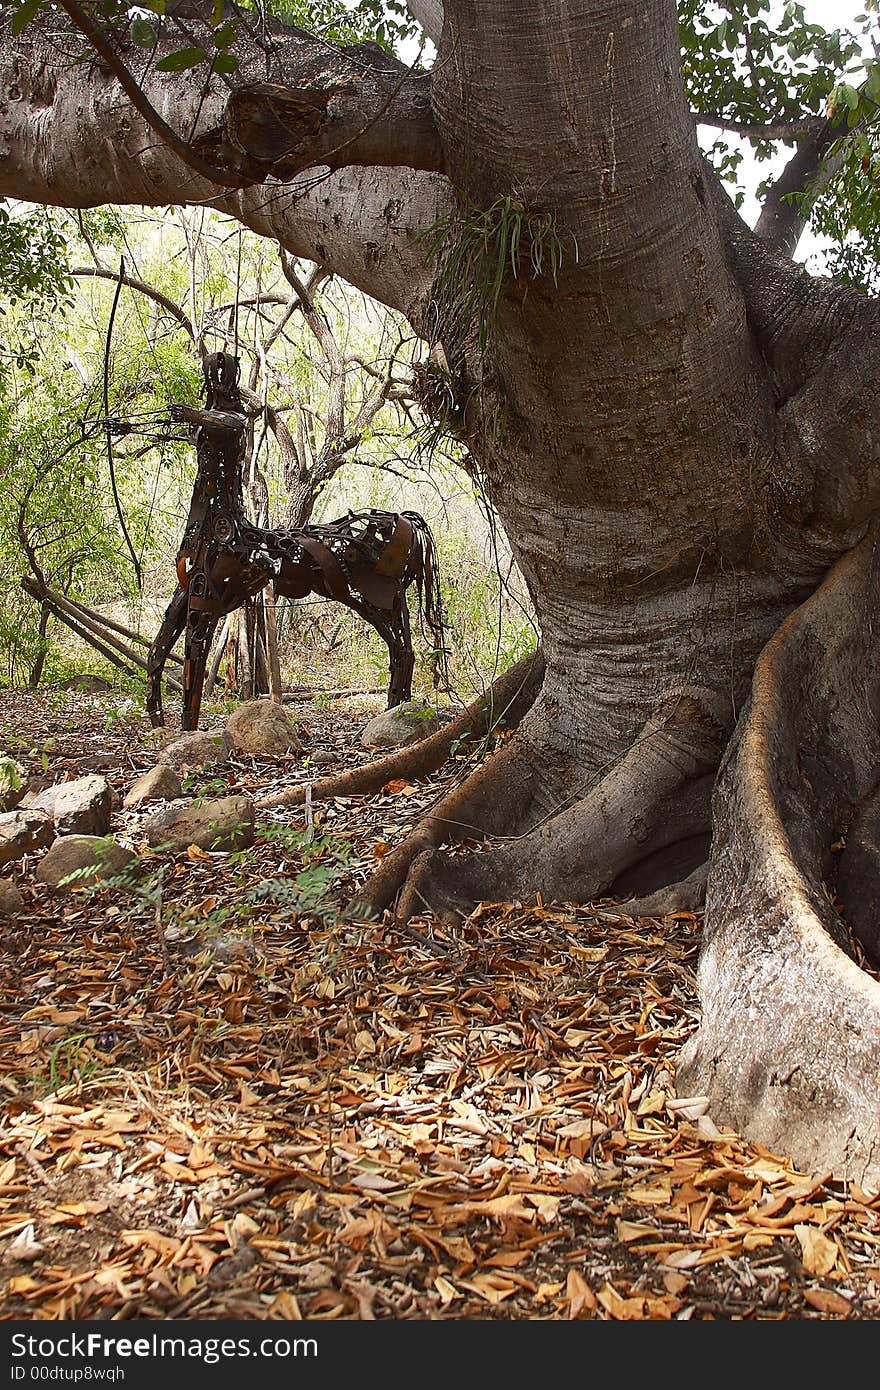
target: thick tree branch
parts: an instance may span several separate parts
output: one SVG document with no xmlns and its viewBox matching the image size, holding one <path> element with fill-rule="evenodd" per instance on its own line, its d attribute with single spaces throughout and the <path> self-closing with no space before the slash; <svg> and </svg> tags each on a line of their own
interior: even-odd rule
<svg viewBox="0 0 880 1390">
<path fill-rule="evenodd" d="M 435 46 L 439 45 L 444 19 L 444 12 L 442 0 L 407 0 L 407 8 L 409 12 Z"/>
<path fill-rule="evenodd" d="M 747 227 L 715 174 L 707 169 L 705 179 L 713 190 L 733 275 L 743 294 L 750 328 L 768 371 L 777 401 L 777 448 L 788 463 L 776 479 L 779 488 L 778 521 L 780 538 L 800 529 L 801 542 L 838 555 L 842 545 L 857 543 L 880 500 L 880 304 L 853 288 L 826 278 L 814 277 Z"/>
<path fill-rule="evenodd" d="M 119 55 L 125 46 L 118 34 L 111 38 L 75 0 L 57 0 L 65 13 L 111 70 L 135 109 L 181 160 L 197 174 L 223 186 L 240 187 L 267 177 L 289 178 L 319 163 L 334 168 L 350 164 L 405 166 L 442 171 L 443 153 L 432 115 L 429 79 L 411 72 L 378 49 L 367 46 L 336 52 L 297 34 L 298 50 L 281 83 L 244 81 L 231 91 L 221 125 L 193 140 L 185 140 L 162 116 Z"/>
<path fill-rule="evenodd" d="M 736 209 L 725 187 L 706 161 L 704 165 L 704 182 L 711 192 L 718 215 L 732 273 L 744 297 L 749 324 L 771 376 L 778 407 L 793 399 L 822 367 L 834 345 L 844 337 L 862 314 L 874 315 L 868 299 L 854 289 L 808 274 L 802 265 L 792 262 L 789 256 L 750 229 Z"/>
<path fill-rule="evenodd" d="M 403 166 L 442 173 L 445 158 L 431 112 L 429 81 L 424 77 L 376 75 L 368 68 L 359 74 L 336 78 L 336 86 L 297 86 L 263 82 L 231 94 L 222 126 L 198 138 L 197 150 L 239 170 L 238 184 L 261 181 L 268 176 L 286 180 L 318 164 L 334 169 L 350 165 Z"/>
<path fill-rule="evenodd" d="M 744 121 L 714 113 L 699 111 L 694 111 L 692 116 L 697 125 L 703 125 L 755 139 L 775 141 L 790 141 L 815 135 L 824 125 L 822 118 L 806 117 L 800 120 L 759 123 Z"/>
<path fill-rule="evenodd" d="M 823 167 L 835 143 L 847 129 L 845 121 L 829 120 L 821 123 L 820 127 L 804 139 L 766 195 L 755 229 L 756 234 L 788 256 L 793 256 L 809 218 L 809 202 L 820 190 Z"/>
<path fill-rule="evenodd" d="M 241 102 L 260 104 L 254 90 L 270 76 L 273 87 L 298 93 L 317 93 L 325 115 L 315 114 L 314 139 L 297 151 L 298 167 L 317 166 L 310 175 L 293 181 L 287 157 L 282 181 L 270 175 L 265 158 L 247 176 L 266 180 L 264 186 L 219 190 L 215 180 L 200 175 L 166 143 L 120 91 L 118 79 L 104 58 L 83 59 L 81 34 L 54 10 L 36 18 L 17 38 L 0 24 L 0 195 L 71 208 L 111 203 L 156 206 L 210 203 L 311 260 L 324 262 L 369 294 L 416 317 L 432 281 L 421 235 L 448 206 L 450 195 L 444 178 L 403 165 L 379 168 L 357 166 L 355 159 L 396 159 L 415 147 L 406 133 L 407 118 L 396 97 L 382 118 L 384 132 L 365 128 L 399 85 L 400 103 L 429 104 L 428 79 L 361 50 L 344 54 L 288 29 L 273 38 L 270 55 L 244 39 L 240 52 Z M 225 122 L 231 94 L 215 78 L 206 83 L 205 72 L 157 73 L 153 67 L 143 82 L 144 96 L 167 124 L 180 132 L 208 128 L 241 142 L 237 116 Z M 358 139 L 337 157 L 351 166 L 331 172 L 325 160 L 354 135 Z M 272 131 L 278 106 L 274 95 L 263 108 Z M 384 135 L 394 142 L 394 150 L 382 150 Z M 246 162 L 247 150 L 237 147 L 235 158 Z M 436 150 L 425 162 L 437 166 Z M 166 37 L 163 52 L 174 46 Z"/>
<path fill-rule="evenodd" d="M 845 287 L 835 287 L 842 302 L 839 308 L 848 310 L 849 322 L 829 348 L 826 358 L 801 392 L 780 412 L 781 441 L 812 482 L 809 518 L 825 533 L 842 534 L 855 544 L 880 505 L 880 303 L 843 292 Z"/>
<path fill-rule="evenodd" d="M 134 107 L 147 123 L 190 169 L 199 175 L 222 185 L 241 186 L 243 180 L 239 174 L 206 160 L 168 124 L 148 99 L 142 87 L 135 79 L 119 56 L 118 48 L 75 0 L 57 0 L 58 7 L 63 10 L 110 69 Z"/>
</svg>

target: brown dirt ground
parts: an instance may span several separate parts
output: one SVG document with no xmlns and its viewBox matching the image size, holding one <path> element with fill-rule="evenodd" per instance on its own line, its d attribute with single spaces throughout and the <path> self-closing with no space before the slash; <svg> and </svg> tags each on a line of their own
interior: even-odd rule
<svg viewBox="0 0 880 1390">
<path fill-rule="evenodd" d="M 693 977 L 701 924 L 693 915 L 632 922 L 607 902 L 584 907 L 534 903 L 485 905 L 454 931 L 424 916 L 409 927 L 345 917 L 353 888 L 465 765 L 452 761 L 441 778 L 315 807 L 310 839 L 301 808 L 264 818 L 254 849 L 237 855 L 150 853 L 141 832 L 147 812 L 115 812 L 113 833 L 142 852 L 150 874 L 138 892 L 120 887 L 53 897 L 33 881 L 38 855 L 14 865 L 26 911 L 0 923 L 0 1313 L 2 1319 L 872 1319 L 880 1315 L 880 1196 L 822 1174 L 801 1174 L 783 1157 L 716 1128 L 700 1098 L 675 1096 L 675 1055 L 697 1021 Z M 0 744 L 27 762 L 35 786 L 101 768 L 121 793 L 156 757 L 146 721 L 118 695 L 0 693 Z M 235 758 L 195 793 L 260 792 L 368 756 L 356 743 L 364 708 L 298 704 L 308 761 Z"/>
</svg>

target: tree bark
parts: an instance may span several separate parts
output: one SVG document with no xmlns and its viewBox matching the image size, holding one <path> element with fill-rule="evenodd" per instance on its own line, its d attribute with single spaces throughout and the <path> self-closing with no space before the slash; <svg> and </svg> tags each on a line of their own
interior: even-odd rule
<svg viewBox="0 0 880 1390">
<path fill-rule="evenodd" d="M 241 189 L 224 190 L 186 166 L 127 102 L 111 69 L 89 53 L 82 37 L 57 15 L 40 16 L 13 40 L 8 19 L 0 23 L 0 194 L 65 207 L 88 207 L 111 203 L 156 206 L 209 202 L 263 234 L 280 241 L 292 254 L 330 265 L 353 284 L 418 321 L 433 277 L 425 262 L 424 234 L 451 200 L 444 178 L 403 164 L 379 168 L 350 165 L 312 169 L 305 178 L 265 176 Z M 203 70 L 174 74 L 141 73 L 129 47 L 121 55 L 136 71 L 148 101 L 164 119 L 182 133 L 217 130 L 224 125 L 230 90 L 215 77 L 206 90 Z M 306 70 L 329 86 L 362 75 L 359 62 L 294 33 L 289 42 L 276 44 L 269 60 L 260 46 L 247 48 L 236 80 L 243 86 L 269 76 L 297 82 Z M 369 125 L 370 114 L 349 109 L 347 132 Z M 163 48 L 174 49 L 176 41 L 168 37 Z M 309 149 L 309 165 L 321 163 Z M 345 145 L 346 131 L 338 131 L 340 145 Z M 390 90 L 401 80 L 397 69 Z"/>
<path fill-rule="evenodd" d="M 283 692 L 279 652 L 276 613 L 276 603 L 274 590 L 270 588 L 264 592 L 264 607 L 268 685 L 268 692 L 271 699 L 280 703 Z"/>
<path fill-rule="evenodd" d="M 45 602 L 40 602 L 40 614 L 38 626 L 38 640 L 40 645 L 37 656 L 29 673 L 28 682 L 29 689 L 37 689 L 40 683 L 48 651 L 47 635 L 51 610 Z"/>
<path fill-rule="evenodd" d="M 834 568 L 818 591 L 780 627 L 757 663 L 750 698 L 715 791 L 713 852 L 708 886 L 705 942 L 697 975 L 704 1021 L 686 1048 L 678 1069 L 678 1088 L 710 1096 L 713 1114 L 755 1140 L 789 1153 L 807 1171 L 833 1170 L 872 1186 L 880 1184 L 880 1099 L 877 1082 L 880 1047 L 880 984 L 855 963 L 851 936 L 832 895 L 847 857 L 850 824 L 880 785 L 880 686 L 872 628 L 880 593 L 880 544 L 876 530 Z"/>
</svg>

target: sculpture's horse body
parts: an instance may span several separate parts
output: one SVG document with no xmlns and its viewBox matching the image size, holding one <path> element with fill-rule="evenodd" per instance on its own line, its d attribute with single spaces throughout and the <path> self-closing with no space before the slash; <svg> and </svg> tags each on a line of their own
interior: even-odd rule
<svg viewBox="0 0 880 1390">
<path fill-rule="evenodd" d="M 389 708 L 410 698 L 414 660 L 405 590 L 416 583 L 422 619 L 443 669 L 443 627 L 436 553 L 430 530 L 419 513 L 371 511 L 349 514 L 330 523 L 293 529 L 264 529 L 250 523 L 244 507 L 243 472 L 247 421 L 238 388 L 238 359 L 222 352 L 206 357 L 203 367 L 207 388 L 207 409 L 175 407 L 178 418 L 195 426 L 198 469 L 187 524 L 177 559 L 178 584 L 148 655 L 147 711 L 154 726 L 162 724 L 161 677 L 168 654 L 185 631 L 182 728 L 197 729 L 206 662 L 217 623 L 272 582 L 276 595 L 297 599 L 313 592 L 349 606 L 377 630 L 388 647 L 390 660 Z"/>
</svg>

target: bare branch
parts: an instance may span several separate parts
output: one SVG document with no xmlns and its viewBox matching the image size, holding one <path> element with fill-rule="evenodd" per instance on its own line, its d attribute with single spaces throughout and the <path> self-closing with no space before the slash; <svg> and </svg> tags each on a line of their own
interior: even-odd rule
<svg viewBox="0 0 880 1390">
<path fill-rule="evenodd" d="M 334 372 L 344 371 L 343 357 L 335 338 L 324 316 L 319 312 L 309 289 L 298 276 L 292 261 L 282 248 L 280 258 L 283 273 L 293 289 L 300 304 L 307 323 L 329 365 Z"/>
<path fill-rule="evenodd" d="M 714 113 L 696 111 L 692 113 L 695 123 L 719 129 L 750 138 L 773 141 L 788 141 L 799 140 L 817 133 L 825 123 L 821 117 L 806 117 L 799 120 L 772 122 L 764 124 L 738 120 Z"/>
<path fill-rule="evenodd" d="M 343 355 L 327 320 L 317 308 L 307 287 L 299 278 L 290 259 L 282 250 L 280 254 L 283 273 L 294 290 L 302 309 L 303 315 L 327 362 L 329 370 L 329 392 L 325 423 L 325 440 L 324 449 L 338 441 L 344 430 L 345 400 L 345 364 Z"/>
<path fill-rule="evenodd" d="M 195 341 L 196 334 L 189 318 L 179 305 L 155 287 L 125 272 L 120 278 L 119 272 L 101 267 L 94 267 L 74 267 L 70 273 L 77 278 L 101 278 L 117 284 L 121 278 L 122 284 L 138 292 L 151 299 L 168 312 L 186 332 L 192 341 Z"/>
</svg>

